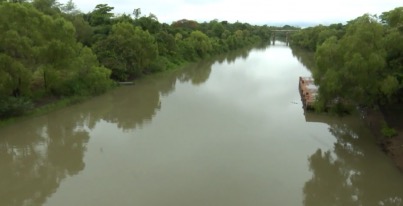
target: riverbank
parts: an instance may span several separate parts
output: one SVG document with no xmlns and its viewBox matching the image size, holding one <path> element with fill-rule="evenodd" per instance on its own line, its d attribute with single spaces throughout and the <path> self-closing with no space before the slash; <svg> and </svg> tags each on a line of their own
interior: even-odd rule
<svg viewBox="0 0 403 206">
<path fill-rule="evenodd" d="M 374 135 L 378 144 L 383 151 L 394 161 L 399 170 L 403 172 L 403 112 L 402 105 L 396 105 L 391 107 L 374 110 L 373 109 L 364 111 L 363 119 L 371 131 Z M 391 128 L 393 128 L 398 132 L 397 136 L 389 138 L 383 136 L 381 130 L 385 121 Z"/>
<path fill-rule="evenodd" d="M 49 113 L 50 112 L 72 105 L 79 103 L 88 99 L 92 97 L 93 96 L 72 96 L 74 97 L 58 98 L 49 98 L 43 99 L 40 101 L 34 103 L 34 108 L 31 110 L 20 116 L 10 117 L 11 118 L 1 119 L 0 122 L 0 128 L 2 127 L 24 119 L 33 117 Z"/>
<path fill-rule="evenodd" d="M 0 119 L 0 128 L 13 123 L 29 118 L 46 114 L 56 110 L 76 104 L 87 100 L 97 95 L 80 96 L 60 97 L 55 97 L 49 96 L 32 102 L 32 108 L 28 110 L 22 114 L 17 116 L 13 116 L 8 118 Z M 133 86 L 136 80 L 146 78 L 153 75 L 164 74 L 176 71 L 185 67 L 193 62 L 184 61 L 166 70 L 148 74 L 143 75 L 137 79 L 130 79 L 129 81 L 133 82 Z M 119 82 L 116 82 L 115 86 L 113 86 L 106 91 L 105 93 L 110 91 L 118 87 L 123 86 L 128 86 L 126 85 L 120 85 Z"/>
</svg>

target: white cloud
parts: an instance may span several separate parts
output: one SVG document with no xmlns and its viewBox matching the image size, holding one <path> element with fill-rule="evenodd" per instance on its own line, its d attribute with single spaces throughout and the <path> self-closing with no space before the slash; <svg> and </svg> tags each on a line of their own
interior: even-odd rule
<svg viewBox="0 0 403 206">
<path fill-rule="evenodd" d="M 104 3 L 109 5 L 115 7 L 114 13 L 132 13 L 133 9 L 137 8 L 141 8 L 143 14 L 147 15 L 151 13 L 155 14 L 161 22 L 165 22 L 169 23 L 173 21 L 185 18 L 200 21 L 209 21 L 214 19 L 225 20 L 232 22 L 238 21 L 252 23 L 250 24 L 281 23 L 310 22 L 315 23 L 334 23 L 343 22 L 353 19 L 366 13 L 375 14 L 390 10 L 401 5 L 400 0 L 344 0 L 330 1 L 306 0 L 302 1 L 290 0 L 266 1 L 262 0 L 139 0 L 134 2 L 130 0 L 122 0 L 118 1 L 108 0 L 88 0 L 75 2 L 79 9 L 85 12 L 91 11 L 98 4 Z"/>
</svg>

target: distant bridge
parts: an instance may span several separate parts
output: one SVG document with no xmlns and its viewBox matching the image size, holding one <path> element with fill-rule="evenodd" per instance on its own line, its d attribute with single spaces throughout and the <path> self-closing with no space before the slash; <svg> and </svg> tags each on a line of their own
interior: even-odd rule
<svg viewBox="0 0 403 206">
<path fill-rule="evenodd" d="M 286 41 L 287 45 L 289 41 L 289 34 L 293 32 L 300 31 L 297 29 L 273 29 L 275 30 L 270 30 L 271 32 L 273 44 L 275 43 L 276 37 L 276 33 L 285 33 Z"/>
</svg>

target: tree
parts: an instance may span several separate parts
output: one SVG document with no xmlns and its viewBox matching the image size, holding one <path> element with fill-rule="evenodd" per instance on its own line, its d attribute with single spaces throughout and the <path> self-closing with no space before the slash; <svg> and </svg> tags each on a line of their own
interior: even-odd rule
<svg viewBox="0 0 403 206">
<path fill-rule="evenodd" d="M 159 55 L 166 56 L 172 56 L 176 54 L 177 49 L 177 45 L 174 37 L 170 34 L 165 31 L 161 31 L 154 36 L 156 36 L 156 40 L 158 44 L 158 49 Z"/>
<path fill-rule="evenodd" d="M 87 46 L 89 46 L 93 43 L 92 40 L 94 34 L 94 30 L 93 27 L 90 26 L 89 22 L 85 20 L 83 15 L 81 14 L 77 14 L 73 15 L 70 15 L 66 16 L 66 20 L 67 18 L 73 25 L 75 29 L 75 36 L 78 42 L 79 42 Z"/>
<path fill-rule="evenodd" d="M 139 8 L 133 10 L 133 14 L 135 17 L 135 19 L 138 19 L 140 17 L 141 13 L 141 9 Z"/>
<path fill-rule="evenodd" d="M 62 7 L 60 7 L 63 12 L 67 14 L 77 14 L 81 12 L 77 9 L 77 8 L 76 4 L 72 1 L 74 0 L 68 0 L 66 4 L 62 5 L 60 6 Z"/>
<path fill-rule="evenodd" d="M 317 46 L 324 42 L 327 37 L 329 37 L 333 36 L 335 32 L 330 30 L 330 29 L 322 25 L 318 25 L 318 26 L 306 28 L 293 33 L 291 36 L 291 43 L 294 45 L 299 46 L 311 51 L 316 51 Z"/>
<path fill-rule="evenodd" d="M 197 30 L 192 32 L 189 38 L 187 38 L 187 40 L 192 46 L 196 51 L 199 57 L 203 57 L 207 56 L 212 49 L 212 46 L 209 38 L 207 35 L 200 31 Z"/>
<path fill-rule="evenodd" d="M 382 89 L 381 83 L 386 77 L 384 73 L 386 65 L 385 59 L 386 55 L 383 42 L 383 28 L 373 16 L 365 15 L 349 22 L 346 33 L 339 41 L 335 36 L 325 41 L 318 49 L 316 53 L 316 58 L 318 69 L 314 73 L 315 78 L 320 87 L 319 91 L 322 104 L 326 104 L 336 99 L 343 99 L 343 101 L 350 101 L 362 105 L 371 105 L 378 104 L 381 99 L 382 91 L 389 93 L 386 88 Z"/>
<path fill-rule="evenodd" d="M 134 25 L 137 26 L 141 27 L 144 31 L 148 31 L 151 34 L 157 34 L 161 29 L 161 25 L 158 21 L 155 15 L 151 14 L 147 17 L 145 16 L 138 18 L 134 21 Z"/>
<path fill-rule="evenodd" d="M 317 67 L 313 72 L 316 84 L 320 85 L 319 92 L 320 93 L 319 100 L 319 107 L 324 109 L 325 106 L 330 104 L 333 99 L 340 98 L 343 93 L 343 84 L 339 84 L 339 73 L 343 63 L 343 56 L 340 50 L 340 46 L 336 37 L 331 37 L 333 38 L 328 39 L 320 46 L 318 48 L 315 56 Z"/>
<path fill-rule="evenodd" d="M 383 12 L 381 16 L 380 17 L 383 23 L 387 24 L 388 26 L 397 28 L 402 29 L 403 29 L 403 7 L 399 7 L 387 12 Z"/>
<path fill-rule="evenodd" d="M 0 92 L 0 96 L 9 96 L 11 95 L 15 97 L 19 97 L 21 95 L 26 95 L 30 94 L 29 87 L 30 85 L 31 71 L 25 67 L 22 63 L 5 54 L 0 54 L 0 71 L 1 77 Z"/>
<path fill-rule="evenodd" d="M 111 11 L 115 8 L 110 6 L 106 4 L 98 4 L 93 11 L 86 16 L 86 19 L 93 28 L 94 34 L 92 41 L 93 43 L 101 40 L 105 38 L 109 35 L 112 25 L 112 18 L 114 15 Z"/>
<path fill-rule="evenodd" d="M 110 12 L 115 8 L 107 5 L 109 4 L 97 4 L 95 8 L 90 14 L 89 17 L 89 21 L 91 26 L 97 26 L 109 24 L 111 23 L 111 19 L 114 15 L 114 14 Z"/>
<path fill-rule="evenodd" d="M 60 13 L 60 8 L 62 5 L 56 0 L 33 0 L 32 4 L 35 8 L 44 13 L 48 15 L 56 15 Z"/>
<path fill-rule="evenodd" d="M 82 46 L 77 43 L 75 36 L 75 29 L 73 25 L 60 16 L 51 17 L 40 12 L 28 4 L 10 4 L 0 4 L 0 23 L 3 35 L 0 39 L 0 58 L 3 65 L 0 69 L 5 76 L 4 81 L 1 85 L 1 92 L 0 96 L 33 96 L 40 97 L 44 94 L 53 95 L 74 95 L 76 91 L 69 89 L 70 83 L 79 77 L 77 68 L 82 68 L 74 64 L 78 61 L 90 67 L 95 67 L 99 64 L 88 58 L 82 59 L 81 55 L 88 54 L 92 50 L 82 53 Z M 98 84 L 97 80 L 104 83 L 105 79 L 103 77 L 98 79 L 92 79 L 91 84 Z M 88 87 L 81 90 L 91 89 Z"/>
<path fill-rule="evenodd" d="M 78 58 L 72 63 L 76 72 L 74 77 L 69 83 L 69 87 L 72 93 L 77 94 L 82 94 L 86 95 L 91 94 L 100 94 L 106 91 L 106 89 L 110 88 L 112 84 L 110 77 L 112 72 L 108 69 L 100 65 L 97 59 L 97 56 L 93 53 L 91 49 L 87 47 L 82 47 L 79 52 Z"/>
<path fill-rule="evenodd" d="M 387 78 L 382 83 L 382 90 L 387 97 L 389 101 L 393 102 L 398 101 L 403 101 L 403 7 L 398 7 L 388 12 L 384 12 L 381 16 L 382 21 L 386 26 L 387 30 L 385 38 L 384 36 L 385 47 L 387 54 L 386 58 L 387 66 Z"/>
<path fill-rule="evenodd" d="M 146 71 L 151 62 L 157 58 L 158 52 L 157 46 L 153 37 L 147 32 L 138 27 L 135 27 L 131 24 L 127 22 L 121 22 L 113 26 L 111 34 L 104 40 L 97 43 L 94 48 L 100 60 L 104 65 L 112 70 L 112 77 L 117 80 L 126 80 L 130 78 L 134 78 L 139 76 Z"/>
</svg>

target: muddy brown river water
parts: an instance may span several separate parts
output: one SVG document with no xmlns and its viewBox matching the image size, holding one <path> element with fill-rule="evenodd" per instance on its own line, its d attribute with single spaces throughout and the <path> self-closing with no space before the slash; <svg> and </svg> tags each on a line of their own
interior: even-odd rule
<svg viewBox="0 0 403 206">
<path fill-rule="evenodd" d="M 0 206 L 44 205 L 49 206 L 114 206 L 233 206 L 304 205 L 309 206 L 340 205 L 344 206 L 403 205 L 403 176 L 384 153 L 376 146 L 374 138 L 359 118 L 354 115 L 342 118 L 303 112 L 298 88 L 298 76 L 310 76 L 310 71 L 302 62 L 300 53 L 296 54 L 284 43 L 276 41 L 276 44 L 232 53 L 190 65 L 183 69 L 155 75 L 137 81 L 135 85 L 121 87 L 88 101 L 37 117 L 24 120 L 0 129 Z"/>
</svg>

